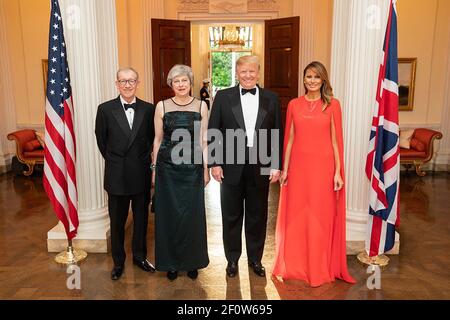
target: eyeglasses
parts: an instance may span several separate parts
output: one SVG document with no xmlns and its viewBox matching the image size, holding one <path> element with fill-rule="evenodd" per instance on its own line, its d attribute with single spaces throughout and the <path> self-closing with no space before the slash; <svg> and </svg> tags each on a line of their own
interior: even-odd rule
<svg viewBox="0 0 450 320">
<path fill-rule="evenodd" d="M 123 79 L 122 80 L 118 80 L 118 82 L 121 87 L 125 87 L 127 83 L 131 86 L 135 86 L 137 82 L 137 80 L 135 79 L 131 79 L 127 80 Z"/>
</svg>

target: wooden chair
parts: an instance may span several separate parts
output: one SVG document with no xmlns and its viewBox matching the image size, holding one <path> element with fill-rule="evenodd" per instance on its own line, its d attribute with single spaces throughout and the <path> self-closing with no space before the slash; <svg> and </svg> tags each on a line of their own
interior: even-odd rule
<svg viewBox="0 0 450 320">
<path fill-rule="evenodd" d="M 415 166 L 416 174 L 419 176 L 425 176 L 426 172 L 422 170 L 421 166 L 428 162 L 433 158 L 434 154 L 434 140 L 442 138 L 442 133 L 434 130 L 423 128 L 415 128 L 412 136 L 410 144 L 410 149 L 400 148 L 400 164 L 404 165 L 407 170 L 413 165 Z"/>
<path fill-rule="evenodd" d="M 22 172 L 26 176 L 30 176 L 33 172 L 35 164 L 44 164 L 44 149 L 41 145 L 36 136 L 36 131 L 29 129 L 25 129 L 9 133 L 7 136 L 8 140 L 14 140 L 16 143 L 16 156 L 19 161 L 27 166 L 28 170 Z"/>
</svg>

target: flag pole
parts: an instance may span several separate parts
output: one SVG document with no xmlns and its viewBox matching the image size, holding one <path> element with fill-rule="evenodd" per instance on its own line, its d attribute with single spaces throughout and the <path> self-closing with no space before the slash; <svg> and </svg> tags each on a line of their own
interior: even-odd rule
<svg viewBox="0 0 450 320">
<path fill-rule="evenodd" d="M 87 252 L 81 249 L 77 249 L 73 248 L 72 244 L 72 240 L 68 240 L 68 246 L 66 250 L 61 252 L 55 257 L 55 261 L 60 264 L 76 264 L 81 261 L 85 259 L 87 256 Z"/>
<path fill-rule="evenodd" d="M 392 249 L 395 243 L 395 229 L 399 223 L 399 172 L 399 148 L 398 143 L 399 137 L 398 124 L 398 82 L 397 17 L 396 4 L 397 0 L 389 0 L 389 10 L 383 47 L 383 59 L 379 71 L 376 98 L 376 107 L 373 115 L 371 133 L 369 143 L 369 151 L 366 162 L 366 173 L 370 183 L 369 206 L 369 218 L 367 222 L 367 234 L 365 250 L 357 255 L 357 260 L 364 265 L 375 266 L 382 268 L 388 266 L 390 260 L 384 253 Z M 371 257 L 368 252 L 378 252 L 379 254 Z"/>
<path fill-rule="evenodd" d="M 70 82 L 69 67 L 61 13 L 58 0 L 52 0 L 50 18 L 47 80 L 45 118 L 45 138 L 47 147 L 51 141 L 52 148 L 45 148 L 43 185 L 52 205 L 54 212 L 64 226 L 66 232 L 68 243 L 67 249 L 56 256 L 55 261 L 62 264 L 75 264 L 85 259 L 87 255 L 85 251 L 73 248 L 72 240 L 76 234 L 79 224 L 77 206 L 78 208 L 76 174 L 76 143 L 74 125 L 74 112 L 72 100 L 72 92 Z"/>
<path fill-rule="evenodd" d="M 384 268 L 388 266 L 390 261 L 389 257 L 386 256 L 388 255 L 382 254 L 371 257 L 368 255 L 366 251 L 361 251 L 357 256 L 357 261 L 366 266 L 376 265 L 383 269 Z"/>
</svg>

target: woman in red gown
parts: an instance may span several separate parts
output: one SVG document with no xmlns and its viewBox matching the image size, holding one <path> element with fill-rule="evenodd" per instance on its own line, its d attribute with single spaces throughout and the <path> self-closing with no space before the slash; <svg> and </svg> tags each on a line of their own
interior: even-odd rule
<svg viewBox="0 0 450 320">
<path fill-rule="evenodd" d="M 290 101 L 287 112 L 284 145 L 283 173 L 280 180 L 281 188 L 276 231 L 276 251 L 273 275 L 279 279 L 301 279 L 316 287 L 339 278 L 350 283 L 356 283 L 347 270 L 346 249 L 346 218 L 344 177 L 342 118 L 340 103 L 334 98 L 326 69 L 320 62 L 312 62 L 305 68 L 303 78 L 306 95 Z"/>
</svg>

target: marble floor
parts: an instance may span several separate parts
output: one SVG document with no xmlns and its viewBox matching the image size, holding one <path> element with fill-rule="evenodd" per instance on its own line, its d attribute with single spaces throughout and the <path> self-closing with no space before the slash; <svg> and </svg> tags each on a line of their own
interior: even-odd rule
<svg viewBox="0 0 450 320">
<path fill-rule="evenodd" d="M 219 185 L 212 182 L 207 188 L 206 198 L 210 265 L 201 271 L 195 282 L 182 273 L 177 280 L 170 283 L 163 272 L 148 274 L 134 266 L 127 260 L 124 274 L 119 281 L 111 281 L 110 276 L 112 261 L 110 254 L 89 254 L 86 260 L 80 264 L 81 278 L 81 290 L 68 290 L 66 283 L 69 275 L 65 267 L 54 262 L 55 254 L 46 252 L 46 232 L 57 224 L 42 186 L 42 176 L 38 173 L 30 178 L 8 174 L 0 174 L 0 299 L 120 299 L 124 300 L 159 299 L 204 300 L 208 299 L 259 300 L 305 300 L 331 300 L 438 299 L 450 299 L 450 211 L 449 207 L 450 185 L 450 173 L 429 174 L 422 179 L 411 173 L 401 175 L 401 236 L 400 255 L 391 257 L 390 265 L 381 273 L 380 290 L 370 290 L 367 285 L 368 274 L 365 267 L 358 263 L 355 256 L 347 256 L 350 272 L 358 280 L 357 284 L 351 285 L 339 280 L 314 289 L 300 281 L 286 281 L 282 284 L 269 276 L 261 279 L 248 270 L 245 251 L 240 260 L 240 272 L 236 278 L 228 279 L 225 275 L 226 262 L 222 246 L 219 198 Z M 263 263 L 270 272 L 274 252 L 274 232 L 279 188 L 273 187 L 270 194 L 268 231 Z M 150 217 L 148 238 L 149 260 L 154 261 L 153 248 L 154 226 L 152 213 Z M 131 228 L 127 228 L 126 240 L 127 254 L 131 257 L 130 248 Z"/>
</svg>

